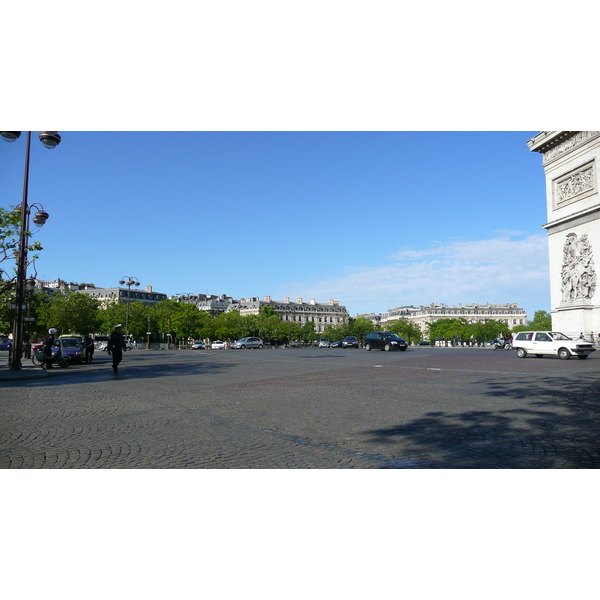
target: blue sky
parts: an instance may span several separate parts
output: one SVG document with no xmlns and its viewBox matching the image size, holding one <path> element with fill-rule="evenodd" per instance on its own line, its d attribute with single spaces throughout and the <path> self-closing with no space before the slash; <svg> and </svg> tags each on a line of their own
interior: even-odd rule
<svg viewBox="0 0 600 600">
<path fill-rule="evenodd" d="M 545 186 L 540 155 L 530 153 L 526 143 L 537 131 L 277 132 L 109 132 L 62 131 L 62 144 L 52 152 L 44 149 L 33 132 L 29 200 L 42 203 L 51 216 L 37 236 L 45 247 L 37 266 L 40 278 L 92 282 L 98 286 L 115 286 L 124 275 L 136 276 L 142 284 L 171 295 L 181 293 L 224 293 L 235 297 L 266 296 L 340 301 L 353 314 L 384 311 L 401 305 L 516 302 L 529 313 L 550 309 L 546 231 Z M 0 184 L 2 207 L 21 202 L 25 139 L 24 134 L 15 144 L 0 143 Z M 528 286 L 516 285 L 515 274 L 527 272 Z"/>
<path fill-rule="evenodd" d="M 597 128 L 596 95 L 589 91 L 590 63 L 584 58 L 597 55 L 596 37 L 556 38 L 558 10 L 541 1 L 502 4 L 306 1 L 300 4 L 258 0 L 251 2 L 171 3 L 157 9 L 139 3 L 105 2 L 102 7 L 8 2 L 4 21 L 28 26 L 4 28 L 2 117 L 5 129 L 57 128 L 64 140 L 57 150 L 47 151 L 35 140 L 32 148 L 30 202 L 41 202 L 51 216 L 39 236 L 45 247 L 38 273 L 45 277 L 93 281 L 96 285 L 114 286 L 125 274 L 172 295 L 187 292 L 227 293 L 234 296 L 267 295 L 344 302 L 352 314 L 420 303 L 517 302 L 531 314 L 537 309 L 549 309 L 544 175 L 540 156 L 529 152 L 526 141 L 540 130 L 587 130 Z M 405 478 L 373 478 L 371 473 L 353 473 L 348 489 L 329 472 L 315 473 L 302 486 L 310 495 L 298 496 L 297 476 L 287 482 L 276 472 L 272 484 L 279 490 L 288 483 L 287 506 L 276 513 L 278 532 L 293 511 L 307 515 L 319 534 L 331 531 L 332 511 L 323 510 L 323 497 L 344 500 L 335 503 L 342 541 L 352 520 L 352 540 L 329 553 L 345 567 L 365 544 L 386 549 L 392 536 L 373 540 L 354 507 L 363 508 L 375 493 L 399 499 L 399 510 L 406 509 Z M 19 204 L 22 192 L 24 138 L 11 145 L 0 141 L 0 205 Z M 488 473 L 454 474 L 444 484 L 456 499 L 449 522 L 472 523 L 472 505 L 462 499 L 488 482 L 497 487 Z M 271 524 L 273 503 L 264 502 L 265 479 L 243 479 L 257 522 Z M 538 522 L 556 519 L 554 483 L 536 476 Z M 205 473 L 195 496 L 201 508 L 206 489 L 239 493 L 240 474 L 206 485 Z M 373 553 L 377 579 L 367 557 L 365 584 L 355 578 L 349 582 L 363 596 L 376 579 L 381 590 L 381 553 Z M 531 520 L 521 504 L 502 512 L 510 519 L 506 548 L 513 552 L 515 523 L 529 526 Z M 468 531 L 455 555 L 479 561 L 469 549 L 482 547 L 479 530 Z M 421 541 L 426 509 L 401 534 L 410 541 Z M 123 520 L 123 511 L 103 507 L 108 531 Z M 503 476 L 503 488 L 522 499 L 523 481 Z M 438 477 L 415 482 L 434 498 L 439 489 Z M 446 560 L 435 565 L 452 577 L 462 566 Z M 410 564 L 419 591 L 430 574 Z M 569 5 L 572 14 L 590 15 L 589 2 Z M 56 495 L 77 493 L 80 482 L 52 490 Z M 301 561 L 310 553 L 311 547 L 294 541 Z M 170 476 L 162 505 L 176 497 Z M 217 516 L 218 534 L 221 537 L 227 514 Z M 32 516 L 24 513 L 16 540 Z M 388 132 L 388 133 L 284 133 L 289 132 Z M 505 557 L 504 539 L 493 541 Z M 281 571 L 291 564 L 289 547 Z M 439 540 L 447 532 L 436 525 Z"/>
</svg>

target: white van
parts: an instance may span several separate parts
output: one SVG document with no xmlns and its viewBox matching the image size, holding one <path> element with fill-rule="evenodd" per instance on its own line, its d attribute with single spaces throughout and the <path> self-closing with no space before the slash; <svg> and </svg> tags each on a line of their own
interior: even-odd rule
<svg viewBox="0 0 600 600">
<path fill-rule="evenodd" d="M 586 359 L 590 353 L 595 351 L 593 344 L 582 339 L 575 340 L 559 332 L 543 331 L 525 331 L 517 333 L 513 340 L 513 346 L 519 358 L 525 358 L 528 354 L 532 354 L 539 358 L 545 355 L 556 355 L 563 359 L 569 359 L 572 355 L 576 355 L 580 359 Z"/>
</svg>

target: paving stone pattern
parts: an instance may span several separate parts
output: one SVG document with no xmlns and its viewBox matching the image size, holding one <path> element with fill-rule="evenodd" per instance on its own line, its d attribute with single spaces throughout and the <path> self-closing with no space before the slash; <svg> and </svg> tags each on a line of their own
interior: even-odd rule
<svg viewBox="0 0 600 600">
<path fill-rule="evenodd" d="M 113 376 L 107 356 L 100 352 L 95 363 L 53 371 L 46 380 L 0 383 L 0 468 L 109 468 L 324 469 L 365 468 L 388 469 L 441 468 L 597 468 L 600 464 L 600 360 L 519 359 L 512 353 L 478 349 L 416 349 L 397 353 L 318 349 L 235 351 L 135 351 L 126 354 L 119 375 Z"/>
</svg>

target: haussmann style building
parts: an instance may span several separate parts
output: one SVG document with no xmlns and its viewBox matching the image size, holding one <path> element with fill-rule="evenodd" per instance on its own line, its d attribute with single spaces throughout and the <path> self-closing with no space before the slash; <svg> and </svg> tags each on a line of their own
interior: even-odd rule
<svg viewBox="0 0 600 600">
<path fill-rule="evenodd" d="M 263 306 L 268 306 L 272 308 L 275 314 L 279 316 L 282 321 L 295 322 L 302 326 L 309 322 L 315 323 L 315 333 L 320 334 L 329 326 L 340 325 L 347 322 L 349 315 L 345 307 L 335 300 L 330 300 L 326 303 L 318 303 L 313 299 L 305 303 L 301 297 L 292 302 L 288 296 L 282 300 L 273 300 L 270 295 L 261 300 L 259 297 L 243 298 L 230 306 L 228 310 L 239 310 L 241 315 L 258 314 Z"/>
<path fill-rule="evenodd" d="M 100 301 L 102 307 L 106 307 L 111 304 L 118 303 L 125 303 L 129 300 L 131 302 L 141 302 L 147 306 L 151 306 L 158 303 L 163 300 L 167 299 L 167 295 L 163 293 L 154 292 L 151 286 L 146 286 L 144 290 L 121 288 L 117 287 L 113 288 L 100 288 L 88 286 L 82 289 L 73 290 L 79 293 L 86 294 Z"/>
<path fill-rule="evenodd" d="M 375 325 L 383 329 L 392 322 L 401 319 L 405 320 L 419 326 L 422 332 L 427 331 L 427 326 L 441 319 L 464 319 L 469 323 L 475 323 L 493 320 L 504 322 L 509 328 L 527 324 L 527 313 L 515 303 L 499 304 L 461 304 L 452 307 L 442 303 L 432 303 L 427 306 L 422 305 L 418 307 L 412 306 L 397 307 L 378 315 L 374 313 L 359 315 L 373 321 Z"/>
</svg>

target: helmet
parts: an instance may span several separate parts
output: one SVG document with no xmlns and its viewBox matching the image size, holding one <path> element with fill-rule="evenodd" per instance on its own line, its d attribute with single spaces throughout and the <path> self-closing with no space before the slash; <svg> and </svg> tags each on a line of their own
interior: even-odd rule
<svg viewBox="0 0 600 600">
<path fill-rule="evenodd" d="M 57 333 L 57 330 L 55 328 L 51 328 L 50 330 L 49 328 L 49 334 L 53 334 Z"/>
</svg>

